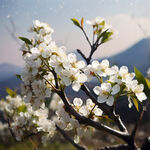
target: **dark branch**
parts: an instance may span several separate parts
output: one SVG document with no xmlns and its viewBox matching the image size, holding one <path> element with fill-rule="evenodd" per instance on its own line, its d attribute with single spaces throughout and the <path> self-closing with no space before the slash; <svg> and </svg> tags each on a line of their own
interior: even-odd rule
<svg viewBox="0 0 150 150">
<path fill-rule="evenodd" d="M 121 145 L 107 146 L 103 148 L 99 148 L 96 150 L 133 150 L 132 147 L 126 144 L 121 144 Z"/>
<path fill-rule="evenodd" d="M 143 144 L 142 143 L 141 150 L 149 150 L 150 148 L 150 137 L 146 137 Z"/>
<path fill-rule="evenodd" d="M 144 115 L 145 111 L 146 111 L 149 104 L 149 100 L 146 105 L 147 106 L 143 106 L 142 110 L 139 116 L 137 123 L 135 125 L 131 134 L 132 138 L 135 139 L 136 133 L 142 119 Z"/>
<path fill-rule="evenodd" d="M 8 128 L 15 142 L 16 140 L 17 142 L 16 137 L 13 131 L 12 130 L 10 120 L 11 119 L 7 118 Z"/>
<path fill-rule="evenodd" d="M 94 121 L 90 119 L 80 115 L 80 114 L 76 112 L 72 106 L 68 103 L 68 100 L 64 93 L 64 91 L 56 91 L 58 95 L 62 98 L 62 102 L 63 101 L 65 106 L 65 110 L 72 115 L 78 120 L 80 124 L 83 124 L 91 126 L 95 128 L 95 129 L 102 130 L 110 134 L 122 139 L 127 142 L 129 141 L 129 136 L 127 132 L 122 132 L 114 129 L 107 126 Z"/>
<path fill-rule="evenodd" d="M 105 107 L 99 103 L 98 103 L 96 98 L 92 95 L 90 91 L 87 87 L 86 85 L 82 85 L 81 89 L 85 92 L 88 97 L 92 99 L 92 100 L 100 109 L 104 111 L 104 113 L 108 115 L 110 118 L 116 122 L 120 130 L 120 131 L 127 132 L 128 134 L 128 132 L 125 126 L 121 120 L 120 116 L 115 114 L 115 113 L 110 112 L 110 109 L 109 109 Z"/>
<path fill-rule="evenodd" d="M 86 150 L 86 149 L 78 144 L 75 143 L 65 132 L 65 131 L 60 128 L 56 125 L 56 129 L 63 135 L 66 140 L 67 140 L 75 147 L 79 150 Z"/>
<path fill-rule="evenodd" d="M 88 43 L 89 43 L 90 47 L 92 47 L 91 43 L 84 29 L 82 27 L 81 29 L 83 32 L 85 36 Z"/>
<path fill-rule="evenodd" d="M 82 50 L 77 49 L 77 52 L 81 55 L 83 59 L 87 62 L 87 58 L 86 57 L 81 51 Z"/>
</svg>

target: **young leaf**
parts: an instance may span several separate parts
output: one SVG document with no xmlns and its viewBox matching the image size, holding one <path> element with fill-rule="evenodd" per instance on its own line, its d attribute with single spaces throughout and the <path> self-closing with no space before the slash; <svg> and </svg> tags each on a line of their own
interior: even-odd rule
<svg viewBox="0 0 150 150">
<path fill-rule="evenodd" d="M 83 29 L 84 18 L 82 17 L 81 22 L 81 26 Z"/>
<path fill-rule="evenodd" d="M 112 32 L 105 32 L 103 36 L 102 37 L 101 43 L 103 43 L 107 42 L 110 38 L 110 36 L 114 33 Z"/>
<path fill-rule="evenodd" d="M 144 77 L 140 71 L 135 67 L 134 66 L 134 71 L 137 79 L 139 83 L 144 85 L 144 90 L 145 94 L 149 97 L 150 95 L 150 91 L 148 87 L 148 85 Z"/>
<path fill-rule="evenodd" d="M 31 41 L 28 39 L 24 37 L 19 37 L 19 39 L 20 39 L 26 43 L 27 44 L 32 45 Z"/>
<path fill-rule="evenodd" d="M 9 95 L 12 97 L 16 97 L 16 92 L 10 89 L 11 88 L 6 88 L 6 91 L 8 94 Z"/>
<path fill-rule="evenodd" d="M 132 99 L 135 106 L 137 110 L 138 111 L 139 111 L 138 100 L 134 98 Z"/>
<path fill-rule="evenodd" d="M 70 19 L 72 20 L 74 24 L 80 28 L 81 28 L 80 24 L 78 20 L 74 18 Z"/>
<path fill-rule="evenodd" d="M 21 80 L 22 80 L 21 77 L 21 75 L 20 74 L 16 74 L 16 77 Z"/>
<path fill-rule="evenodd" d="M 17 108 L 17 110 L 19 113 L 22 112 L 26 112 L 27 110 L 26 106 L 24 105 L 20 106 Z"/>
<path fill-rule="evenodd" d="M 146 77 L 145 79 L 149 89 L 150 91 L 150 82 Z"/>
</svg>

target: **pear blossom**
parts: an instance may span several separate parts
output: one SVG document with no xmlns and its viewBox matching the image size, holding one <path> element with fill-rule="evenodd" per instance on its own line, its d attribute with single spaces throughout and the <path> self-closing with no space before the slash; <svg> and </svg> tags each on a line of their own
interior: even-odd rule
<svg viewBox="0 0 150 150">
<path fill-rule="evenodd" d="M 105 101 L 107 105 L 112 106 L 114 102 L 114 97 L 111 95 L 117 94 L 120 90 L 119 85 L 116 85 L 112 87 L 110 83 L 102 83 L 100 88 L 99 86 L 94 87 L 94 89 L 93 89 L 96 95 L 98 95 L 97 100 L 99 103 L 104 103 Z"/>
<path fill-rule="evenodd" d="M 98 17 L 96 17 L 96 18 L 90 21 L 91 20 L 87 20 L 86 23 L 92 26 L 99 25 L 104 21 L 104 18 Z"/>
<path fill-rule="evenodd" d="M 78 107 L 82 106 L 83 102 L 80 98 L 74 98 L 73 102 L 74 106 Z"/>
</svg>

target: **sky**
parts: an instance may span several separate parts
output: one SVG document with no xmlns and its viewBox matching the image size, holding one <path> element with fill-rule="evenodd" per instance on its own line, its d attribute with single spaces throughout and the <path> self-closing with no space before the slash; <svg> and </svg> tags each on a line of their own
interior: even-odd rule
<svg viewBox="0 0 150 150">
<path fill-rule="evenodd" d="M 114 40 L 110 41 L 110 43 L 104 45 L 101 49 L 103 49 L 102 53 L 93 57 L 101 57 L 110 56 L 121 51 L 135 43 L 146 36 L 142 32 L 139 28 L 138 23 L 142 24 L 144 30 L 148 30 L 147 33 L 149 33 L 150 17 L 150 12 L 149 8 L 150 4 L 150 0 L 0 0 L 0 28 L 1 32 L 0 37 L 0 63 L 9 63 L 14 64 L 18 66 L 22 66 L 23 64 L 21 53 L 19 50 L 21 43 L 21 41 L 15 39 L 11 34 L 13 32 L 18 36 L 28 36 L 33 37 L 28 31 L 29 27 L 32 25 L 32 21 L 38 19 L 41 21 L 48 22 L 54 30 L 53 39 L 60 45 L 65 45 L 69 51 L 74 50 L 78 48 L 83 49 L 84 52 L 87 53 L 88 46 L 80 30 L 75 27 L 70 20 L 70 18 L 76 18 L 80 19 L 82 16 L 86 19 L 92 19 L 98 16 L 105 17 L 108 22 L 113 25 L 114 29 L 119 31 L 118 37 L 114 37 Z M 84 26 L 90 36 L 90 27 Z"/>
</svg>

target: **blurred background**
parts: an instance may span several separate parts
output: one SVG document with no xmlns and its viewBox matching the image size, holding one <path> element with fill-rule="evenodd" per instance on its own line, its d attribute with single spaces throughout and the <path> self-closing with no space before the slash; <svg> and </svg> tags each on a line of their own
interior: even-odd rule
<svg viewBox="0 0 150 150">
<path fill-rule="evenodd" d="M 70 18 L 75 18 L 79 19 L 83 16 L 85 20 L 91 20 L 98 16 L 104 17 L 108 23 L 112 25 L 112 27 L 118 34 L 114 36 L 112 40 L 107 43 L 103 44 L 95 54 L 94 53 L 93 59 L 100 59 L 106 58 L 110 60 L 112 64 L 123 65 L 127 65 L 132 72 L 135 65 L 145 76 L 150 63 L 150 38 L 149 40 L 150 32 L 150 0 L 0 0 L 0 68 L 0 96 L 3 97 L 6 95 L 5 91 L 5 87 L 15 88 L 19 87 L 20 82 L 15 76 L 16 73 L 20 73 L 24 64 L 22 58 L 20 50 L 19 51 L 22 42 L 18 40 L 18 36 L 28 37 L 32 37 L 32 34 L 28 32 L 29 28 L 32 24 L 33 20 L 37 19 L 41 21 L 49 23 L 54 30 L 53 38 L 59 46 L 63 45 L 67 47 L 68 52 L 74 52 L 78 49 L 81 49 L 87 56 L 89 52 L 89 48 L 87 42 L 84 37 L 80 30 L 72 24 Z M 84 26 L 90 38 L 92 36 L 92 29 L 85 24 Z M 128 123 L 135 121 L 131 116 L 127 120 Z M 134 113 L 134 109 L 133 111 L 129 111 L 129 114 Z"/>
</svg>

